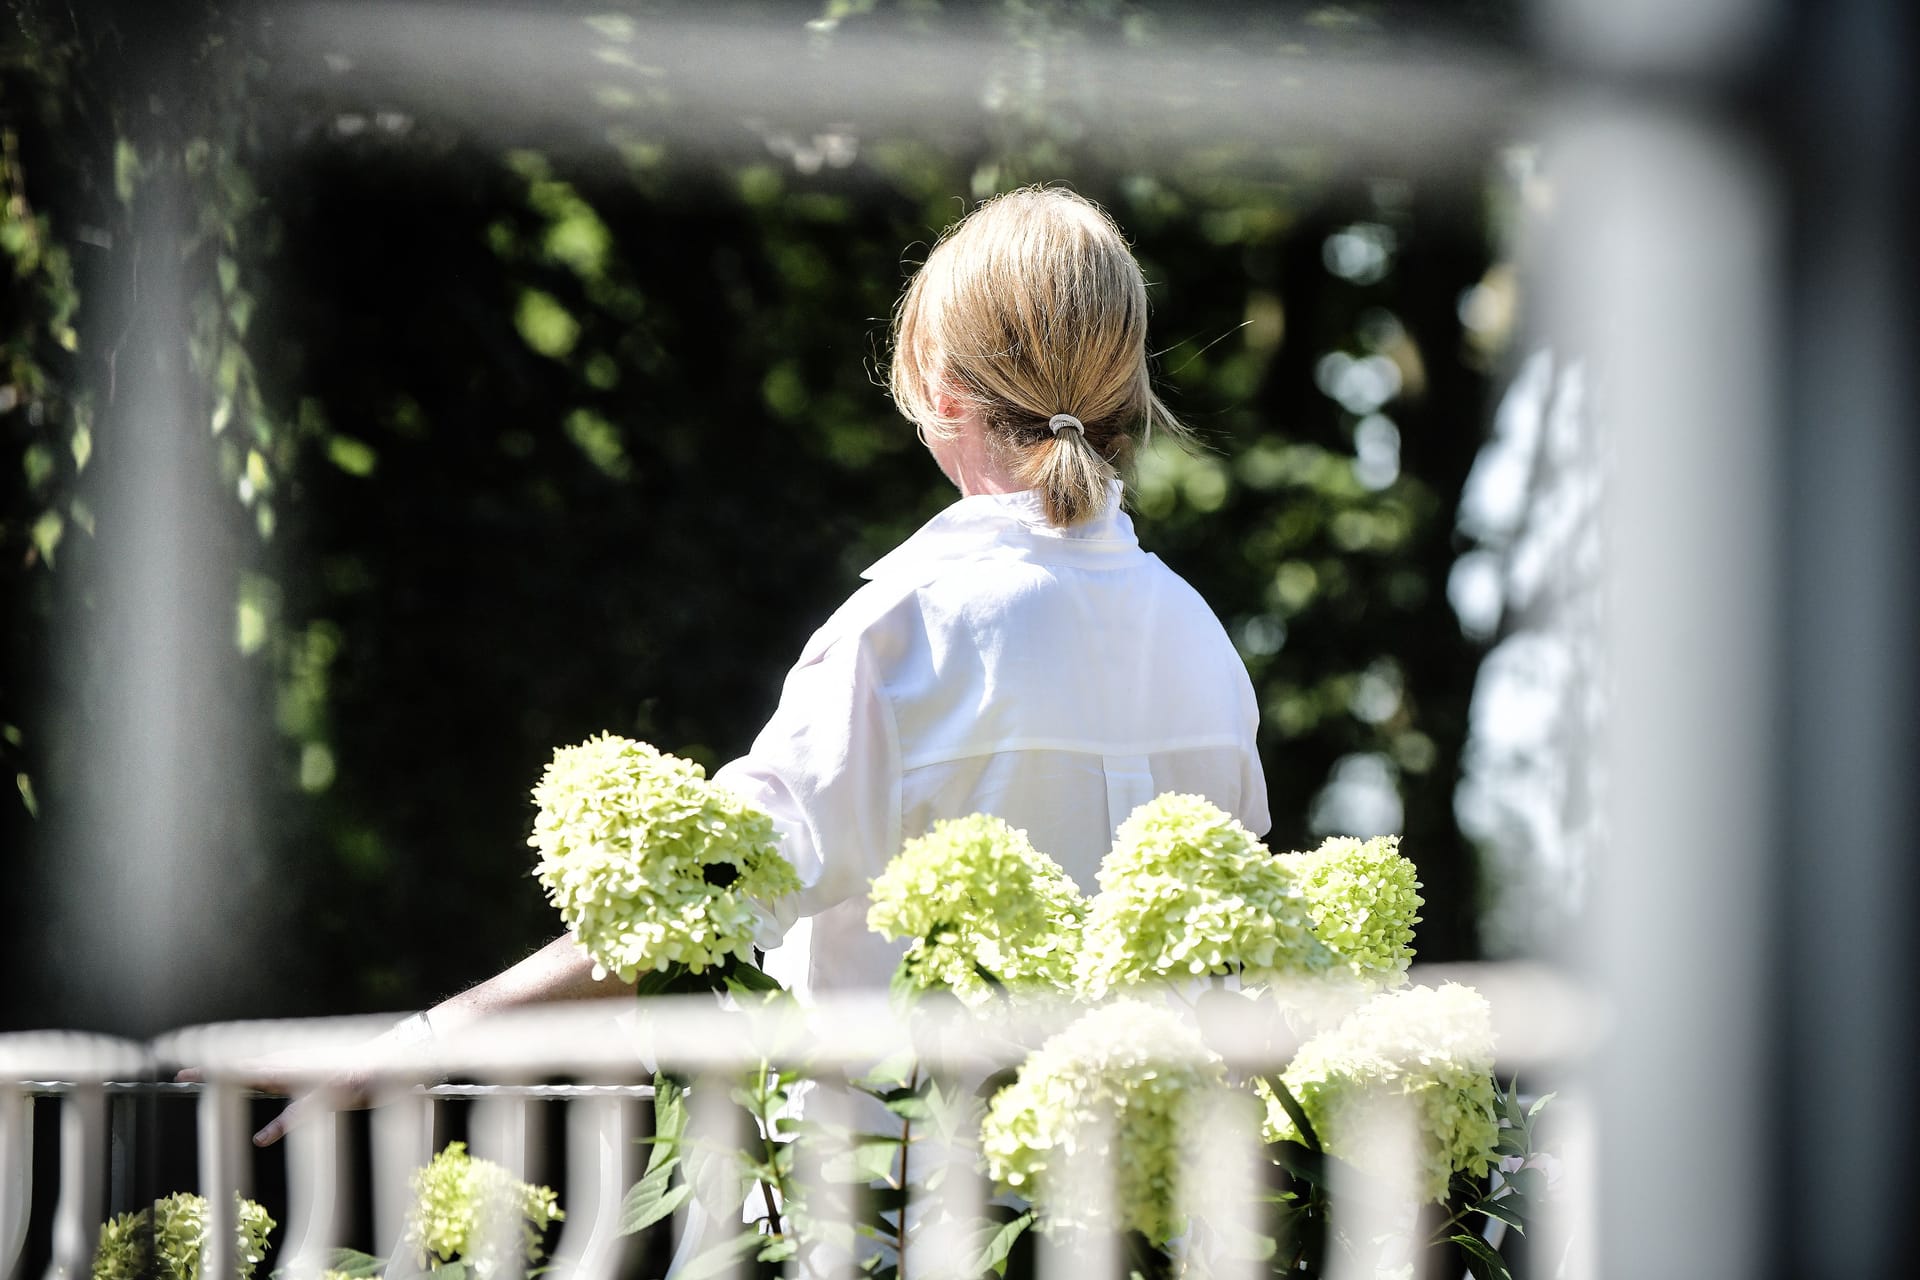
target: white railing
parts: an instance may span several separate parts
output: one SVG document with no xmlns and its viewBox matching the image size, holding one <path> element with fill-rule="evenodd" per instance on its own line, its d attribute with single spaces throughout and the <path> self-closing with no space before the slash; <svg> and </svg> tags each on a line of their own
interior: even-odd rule
<svg viewBox="0 0 1920 1280">
<path fill-rule="evenodd" d="M 136 1109 L 109 1107 L 111 1097 L 135 1094 L 179 1095 L 197 1111 L 198 1187 L 207 1198 L 212 1230 L 201 1275 L 232 1275 L 235 1194 L 251 1190 L 260 1160 L 285 1160 L 287 1215 L 275 1239 L 278 1272 L 295 1279 L 317 1277 L 334 1249 L 351 1244 L 395 1257 L 411 1197 L 410 1177 L 436 1150 L 448 1104 L 467 1102 L 469 1147 L 525 1181 L 549 1179 L 542 1132 L 561 1113 L 566 1218 L 552 1247 L 564 1280 L 610 1280 L 630 1263 L 635 1240 L 621 1234 L 621 1205 L 644 1163 L 654 1067 L 691 1079 L 692 1133 L 727 1134 L 727 1095 L 742 1076 L 771 1061 L 809 1073 L 857 1074 L 906 1051 L 937 1080 L 976 1083 L 1023 1060 L 1027 1049 L 1085 1009 L 1023 1005 L 984 1021 L 960 1014 L 902 1013 L 883 998 L 833 1000 L 804 1009 L 728 1010 L 707 996 L 560 1004 L 505 1015 L 463 1032 L 371 1059 L 366 1042 L 388 1024 L 368 1018 L 219 1024 L 173 1032 L 148 1044 L 69 1033 L 0 1035 L 0 1275 L 19 1271 L 33 1202 L 34 1097 L 57 1097 L 61 1155 L 48 1280 L 86 1276 L 101 1221 L 132 1207 L 127 1169 Z M 1502 1071 L 1563 1080 L 1587 1053 L 1601 1018 L 1576 990 L 1543 971 L 1512 965 L 1416 970 L 1417 981 L 1465 980 L 1486 994 L 1494 1012 Z M 1257 1168 L 1256 1135 L 1228 1122 L 1202 1123 L 1181 1191 L 1182 1201 L 1224 1229 L 1253 1228 L 1245 1198 L 1222 1193 Z M 1552 1274 L 1587 1275 L 1575 1242 L 1589 1188 L 1577 1097 L 1564 1090 L 1558 1101 L 1563 1209 L 1534 1231 L 1533 1256 L 1554 1259 Z M 1205 1028 L 1208 1046 L 1236 1072 L 1276 1071 L 1298 1046 L 1283 1020 L 1249 1003 L 1245 1018 Z M 312 1088 L 281 1152 L 256 1153 L 249 1143 L 247 1098 L 266 1054 L 281 1078 Z M 951 1152 L 937 1191 L 908 1190 L 910 1203 L 943 1209 L 928 1222 L 973 1222 L 991 1193 L 970 1149 Z M 1111 1274 L 1117 1244 L 1083 1235 L 1073 1249 L 1041 1240 L 1036 1259 L 1042 1280 Z M 1333 1225 L 1350 1236 L 1412 1210 L 1334 1187 Z M 334 1122 L 339 1109 L 370 1101 L 368 1161 L 343 1160 Z M 961 1276 L 965 1251 L 956 1237 L 914 1244 L 915 1275 Z M 344 1238 L 362 1175 L 373 1206 L 373 1241 Z M 810 1119 L 854 1121 L 845 1096 L 820 1089 L 807 1102 Z M 683 1254 L 702 1212 L 682 1208 L 668 1226 Z M 203 1083 L 173 1084 L 171 1073 L 182 1063 L 198 1064 Z M 1109 1173 L 1082 1160 L 1068 1174 L 1098 1180 Z M 340 1096 L 341 1081 L 350 1070 L 361 1099 Z M 1405 1127 L 1401 1149 L 1413 1160 L 1412 1129 Z"/>
</svg>

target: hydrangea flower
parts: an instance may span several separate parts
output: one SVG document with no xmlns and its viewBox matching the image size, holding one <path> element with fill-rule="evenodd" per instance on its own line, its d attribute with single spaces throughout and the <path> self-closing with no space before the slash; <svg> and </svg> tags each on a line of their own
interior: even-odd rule
<svg viewBox="0 0 1920 1280">
<path fill-rule="evenodd" d="M 980 814 L 936 823 L 928 834 L 909 841 L 872 885 L 867 927 L 885 937 L 913 939 L 901 966 L 917 987 L 949 987 L 966 1003 L 976 1005 L 990 998 L 992 989 L 981 968 L 1008 986 L 1069 987 L 1085 902 L 1075 884 L 1055 861 L 1034 848 L 1025 834 L 998 818 Z"/>
<path fill-rule="evenodd" d="M 1418 909 L 1424 904 L 1414 864 L 1398 853 L 1398 837 L 1387 836 L 1363 841 L 1352 838 L 1329 838 L 1314 852 L 1281 855 L 1291 865 L 1302 892 L 1313 934 L 1353 976 L 1376 985 L 1398 985 L 1412 961 L 1414 926 L 1419 923 Z"/>
<path fill-rule="evenodd" d="M 730 956 L 749 962 L 761 904 L 801 888 L 797 875 L 778 851 L 770 817 L 707 781 L 699 765 L 629 739 L 605 734 L 556 752 L 532 795 L 539 809 L 530 843 L 541 855 L 536 874 L 567 925 L 594 961 L 596 978 L 612 972 L 631 982 L 640 970 L 663 970 L 678 963 L 696 974 Z"/>
<path fill-rule="evenodd" d="M 1208 974 L 1317 973 L 1333 967 L 1336 957 L 1314 936 L 1304 891 L 1292 862 L 1274 856 L 1239 821 L 1200 796 L 1167 792 L 1136 809 L 1120 827 L 1098 875 L 1100 889 L 1089 909 L 1076 976 L 1082 993 L 1097 1000 L 1112 989 L 1158 978 L 1186 978 Z"/>
<path fill-rule="evenodd" d="M 1368 1140 L 1380 1131 L 1365 1123 L 1370 1108 L 1397 1101 L 1411 1106 L 1418 1129 L 1414 1194 L 1427 1203 L 1442 1201 L 1455 1171 L 1484 1177 L 1494 1160 L 1498 1123 L 1494 1097 L 1492 1015 L 1484 997 L 1470 987 L 1448 982 L 1438 988 L 1411 987 L 1377 994 L 1333 1029 L 1307 1041 L 1280 1077 L 1300 1104 L 1326 1151 L 1365 1170 L 1383 1172 L 1391 1163 Z M 1268 1141 L 1302 1138 L 1270 1089 L 1259 1086 L 1268 1108 L 1264 1132 Z"/>
<path fill-rule="evenodd" d="M 436 1270 L 449 1261 L 464 1260 L 477 1276 L 487 1277 L 501 1268 L 502 1218 L 518 1223 L 518 1241 L 526 1264 L 538 1263 L 543 1256 L 542 1233 L 552 1221 L 565 1218 L 551 1189 L 520 1182 L 499 1164 L 469 1155 L 464 1142 L 451 1142 L 410 1180 L 415 1202 L 408 1213 L 403 1245 L 421 1267 Z"/>
<path fill-rule="evenodd" d="M 1162 1244 L 1183 1230 L 1175 1200 L 1192 1110 L 1206 1090 L 1224 1082 L 1224 1066 L 1205 1047 L 1198 1034 L 1170 1011 L 1136 1001 L 1119 1000 L 1091 1011 L 1047 1041 L 1025 1063 L 1014 1082 L 994 1096 L 982 1126 L 981 1142 L 990 1175 L 1005 1188 L 1043 1204 L 1053 1225 L 1093 1225 L 1105 1222 L 1106 1207 L 1097 1200 L 1070 1200 L 1059 1175 L 1069 1161 L 1109 1171 L 1114 1181 L 1113 1198 L 1121 1223 Z"/>
<path fill-rule="evenodd" d="M 92 1280 L 145 1280 L 152 1274 L 168 1280 L 199 1280 L 202 1255 L 210 1237 L 209 1204 L 203 1196 L 180 1192 L 155 1201 L 151 1208 L 113 1217 L 102 1225 L 91 1271 Z M 239 1280 L 249 1280 L 265 1253 L 267 1237 L 277 1224 L 260 1204 L 236 1196 L 235 1273 Z"/>
</svg>

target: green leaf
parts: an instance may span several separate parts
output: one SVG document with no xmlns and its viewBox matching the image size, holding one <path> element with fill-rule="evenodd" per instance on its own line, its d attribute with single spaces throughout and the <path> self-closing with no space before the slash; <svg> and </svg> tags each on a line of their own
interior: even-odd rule
<svg viewBox="0 0 1920 1280">
<path fill-rule="evenodd" d="M 1503 1175 L 1506 1182 L 1513 1190 L 1515 1194 L 1534 1199 L 1544 1199 L 1546 1191 L 1546 1182 L 1544 1174 L 1539 1169 L 1524 1167 Z"/>
<path fill-rule="evenodd" d="M 833 1181 L 861 1184 L 884 1180 L 891 1187 L 898 1166 L 900 1143 L 898 1138 L 874 1138 L 856 1143 L 851 1150 L 840 1152 L 825 1162 L 822 1168 L 822 1176 Z"/>
<path fill-rule="evenodd" d="M 1268 1077 L 1268 1083 L 1276 1099 L 1303 1137 L 1305 1146 L 1313 1152 L 1321 1152 L 1322 1145 L 1302 1106 L 1285 1085 L 1279 1076 Z"/>
<path fill-rule="evenodd" d="M 1525 1117 L 1518 1105 L 1519 1091 L 1517 1077 L 1499 1098 L 1500 1106 L 1506 1119 L 1516 1128 L 1524 1129 L 1526 1125 Z"/>
<path fill-rule="evenodd" d="M 902 1049 L 881 1061 L 853 1083 L 858 1087 L 885 1101 L 895 1089 L 907 1088 L 916 1069 L 916 1057 L 912 1049 Z"/>
<path fill-rule="evenodd" d="M 388 1267 L 384 1259 L 349 1248 L 336 1248 L 329 1253 L 325 1270 L 340 1272 L 351 1277 L 371 1277 L 381 1275 Z"/>
<path fill-rule="evenodd" d="M 1009 1254 L 1021 1234 L 1032 1224 L 1034 1214 L 1029 1211 L 997 1227 L 989 1227 L 984 1242 L 966 1270 L 970 1275 L 991 1271 L 998 1275 L 1004 1275 Z"/>
<path fill-rule="evenodd" d="M 124 204 L 130 204 L 134 195 L 136 183 L 141 174 L 141 164 L 137 150 L 131 140 L 124 138 L 116 138 L 114 156 L 114 187 L 116 196 Z"/>
<path fill-rule="evenodd" d="M 672 1187 L 672 1175 L 679 1162 L 677 1154 L 660 1158 L 665 1148 L 657 1147 L 646 1175 L 629 1190 L 623 1200 L 620 1234 L 633 1234 L 668 1216 L 685 1201 L 692 1188 L 685 1183 Z"/>
<path fill-rule="evenodd" d="M 1525 1217 L 1520 1211 L 1514 1198 L 1491 1200 L 1483 1200 L 1471 1206 L 1470 1210 L 1501 1221 L 1524 1235 L 1525 1231 Z"/>
<path fill-rule="evenodd" d="M 757 1255 L 757 1261 L 765 1263 L 783 1262 L 795 1256 L 798 1248 L 797 1241 L 791 1236 L 768 1237 L 768 1242 Z"/>
<path fill-rule="evenodd" d="M 974 1096 L 983 1101 L 989 1101 L 1000 1092 L 1014 1083 L 1019 1077 L 1019 1068 L 1010 1066 L 994 1072 L 987 1076 L 975 1090 Z"/>
<path fill-rule="evenodd" d="M 526 344 L 539 354 L 555 359 L 562 359 L 571 351 L 579 336 L 580 323 L 556 297 L 543 291 L 529 288 L 522 290 L 514 316 L 515 325 Z"/>
<path fill-rule="evenodd" d="M 758 1249 L 765 1237 L 756 1231 L 748 1231 L 712 1247 L 695 1256 L 685 1267 L 675 1273 L 678 1280 L 699 1280 L 719 1274 L 732 1268 L 748 1253 Z"/>
<path fill-rule="evenodd" d="M 664 969 L 652 969 L 637 974 L 635 985 L 636 995 L 642 998 L 680 992 L 687 990 L 686 981 L 690 976 L 683 966 L 674 965 Z"/>
<path fill-rule="evenodd" d="M 687 1125 L 687 1111 L 685 1103 L 686 1087 L 671 1076 L 656 1072 L 654 1079 L 655 1101 L 654 1130 L 655 1152 L 650 1161 L 650 1169 L 662 1159 L 673 1155 L 672 1147 L 684 1138 Z"/>
<path fill-rule="evenodd" d="M 1545 1094 L 1534 1101 L 1528 1108 L 1526 1114 L 1529 1120 L 1533 1118 L 1557 1097 L 1557 1091 Z"/>
<path fill-rule="evenodd" d="M 443 1264 L 431 1273 L 435 1280 L 467 1280 L 469 1268 L 465 1262 L 459 1261 L 454 1261 Z"/>
<path fill-rule="evenodd" d="M 785 988 L 775 979 L 757 967 L 749 964 L 741 964 L 727 971 L 725 981 L 728 992 L 737 995 L 748 993 L 784 992 Z"/>
<path fill-rule="evenodd" d="M 1285 1141 L 1271 1144 L 1267 1148 L 1276 1163 L 1290 1174 L 1307 1182 L 1317 1185 L 1326 1185 L 1328 1178 L 1324 1153 L 1292 1141 Z"/>
<path fill-rule="evenodd" d="M 354 476 L 364 478 L 370 476 L 377 466 L 377 456 L 373 448 L 364 442 L 345 435 L 337 434 L 328 439 L 326 450 L 329 461 L 342 470 Z"/>
<path fill-rule="evenodd" d="M 1457 1234 L 1448 1238 L 1450 1242 L 1462 1248 L 1466 1252 L 1468 1270 L 1475 1280 L 1512 1280 L 1511 1272 L 1498 1252 L 1477 1235 Z"/>
<path fill-rule="evenodd" d="M 889 993 L 894 1002 L 907 1004 L 918 998 L 924 989 L 924 985 L 918 976 L 913 954 L 909 953 L 896 968 L 889 981 Z"/>
<path fill-rule="evenodd" d="M 897 1096 L 885 1101 L 887 1110 L 905 1120 L 912 1122 L 930 1122 L 934 1117 L 933 1107 L 925 1095 L 916 1091 L 908 1091 L 902 1096 Z"/>
<path fill-rule="evenodd" d="M 986 983 L 990 990 L 996 992 L 1004 992 L 1006 984 L 999 976 L 986 968 L 976 960 L 972 966 L 974 973 Z"/>
<path fill-rule="evenodd" d="M 54 564 L 55 552 L 63 536 L 65 529 L 64 519 L 57 511 L 47 510 L 40 515 L 31 528 L 31 538 L 41 557 L 50 568 Z"/>
</svg>

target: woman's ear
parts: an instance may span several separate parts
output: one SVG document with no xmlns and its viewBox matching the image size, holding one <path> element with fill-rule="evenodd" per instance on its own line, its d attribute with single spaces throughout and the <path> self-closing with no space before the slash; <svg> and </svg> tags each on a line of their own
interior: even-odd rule
<svg viewBox="0 0 1920 1280">
<path fill-rule="evenodd" d="M 935 414 L 942 423 L 951 423 L 957 421 L 961 415 L 961 407 L 958 398 L 948 389 L 942 387 L 935 389 L 931 397 L 931 403 Z"/>
<path fill-rule="evenodd" d="M 927 398 L 937 418 L 944 423 L 955 422 L 962 414 L 962 404 L 952 384 L 936 371 L 927 376 Z"/>
</svg>

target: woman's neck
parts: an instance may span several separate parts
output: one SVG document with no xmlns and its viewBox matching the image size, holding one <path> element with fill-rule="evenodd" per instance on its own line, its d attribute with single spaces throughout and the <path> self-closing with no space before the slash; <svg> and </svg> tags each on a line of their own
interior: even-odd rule
<svg viewBox="0 0 1920 1280">
<path fill-rule="evenodd" d="M 950 481 L 956 485 L 963 497 L 1020 492 L 1029 487 L 1009 472 L 990 443 L 984 425 L 976 415 L 967 415 L 959 420 L 950 436 L 933 438 L 928 446 L 936 462 Z"/>
</svg>

